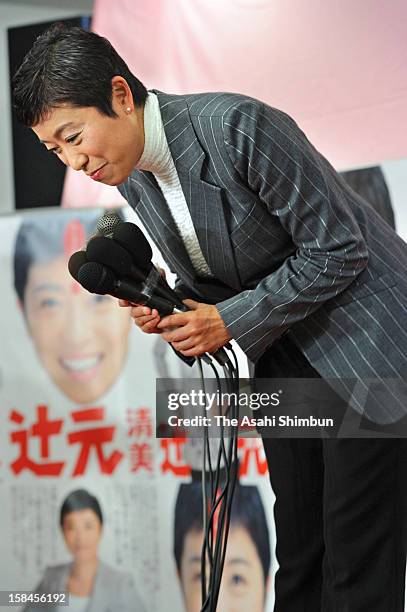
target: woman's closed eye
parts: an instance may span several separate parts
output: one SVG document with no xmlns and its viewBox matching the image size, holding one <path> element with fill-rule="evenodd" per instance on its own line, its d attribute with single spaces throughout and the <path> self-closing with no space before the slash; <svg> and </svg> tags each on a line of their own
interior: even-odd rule
<svg viewBox="0 0 407 612">
<path fill-rule="evenodd" d="M 70 144 L 75 143 L 75 142 L 81 133 L 82 132 L 79 132 L 71 136 L 66 138 L 65 141 L 66 142 Z"/>
<path fill-rule="evenodd" d="M 78 141 L 78 137 L 80 136 L 81 132 L 79 132 L 75 134 L 66 138 L 65 142 L 69 144 L 79 144 Z M 59 147 L 55 147 L 53 148 L 47 149 L 48 151 L 57 155 L 60 155 L 62 151 Z"/>
</svg>

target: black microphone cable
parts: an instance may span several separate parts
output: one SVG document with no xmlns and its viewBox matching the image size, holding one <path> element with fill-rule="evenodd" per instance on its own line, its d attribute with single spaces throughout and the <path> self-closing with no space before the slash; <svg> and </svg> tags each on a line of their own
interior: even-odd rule
<svg viewBox="0 0 407 612">
<path fill-rule="evenodd" d="M 204 533 L 201 558 L 201 589 L 202 603 L 201 612 L 215 612 L 217 605 L 226 553 L 233 497 L 238 475 L 238 426 L 230 425 L 227 449 L 225 445 L 223 419 L 220 419 L 220 441 L 215 471 L 213 468 L 209 443 L 207 426 L 204 430 L 204 445 L 202 479 L 203 503 L 203 517 Z M 215 375 L 217 383 L 218 396 L 222 408 L 222 381 L 226 386 L 228 397 L 232 400 L 224 415 L 238 421 L 239 415 L 238 399 L 239 383 L 239 372 L 237 359 L 233 349 L 230 349 L 233 356 L 234 364 L 229 359 L 223 366 L 224 378 L 220 379 L 217 369 L 210 360 L 204 359 L 211 367 Z M 225 475 L 224 481 L 220 486 L 222 469 Z M 206 566 L 208 561 L 209 567 L 208 588 Z M 200 366 L 202 384 L 204 385 L 202 366 Z M 209 488 L 206 481 L 209 470 Z M 220 467 L 223 459 L 224 468 Z"/>
<path fill-rule="evenodd" d="M 226 482 L 224 487 L 222 504 L 220 508 L 216 534 L 216 540 L 215 549 L 213 553 L 213 569 L 209 583 L 208 596 L 203 609 L 211 612 L 216 610 L 225 558 L 230 522 L 231 510 L 234 492 L 237 479 L 238 459 L 237 455 L 238 427 L 232 424 L 229 431 L 228 448 L 228 465 Z M 225 367 L 225 380 L 228 389 L 233 394 L 236 390 L 235 378 L 229 368 Z M 232 401 L 229 408 L 230 419 L 238 418 L 238 405 L 236 402 L 237 395 L 232 395 Z"/>
<path fill-rule="evenodd" d="M 215 549 L 215 561 L 216 569 L 213 575 L 213 585 L 211 585 L 211 596 L 209 610 L 216 610 L 216 607 L 219 595 L 221 580 L 226 554 L 227 541 L 229 532 L 233 497 L 237 481 L 238 473 L 238 425 L 231 425 L 228 451 L 229 449 L 229 456 L 228 485 L 226 495 L 226 500 L 224 506 L 224 513 L 222 519 L 222 533 L 217 534 L 217 542 L 218 550 Z M 236 419 L 237 423 L 239 418 L 238 395 L 238 380 L 233 372 L 229 371 L 229 376 L 225 377 L 231 390 L 233 399 L 230 409 L 231 419 Z"/>
</svg>

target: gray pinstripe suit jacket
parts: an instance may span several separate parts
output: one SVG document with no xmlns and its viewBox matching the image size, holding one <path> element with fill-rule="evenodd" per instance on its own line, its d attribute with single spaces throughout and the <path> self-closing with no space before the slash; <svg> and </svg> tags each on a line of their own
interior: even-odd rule
<svg viewBox="0 0 407 612">
<path fill-rule="evenodd" d="M 197 277 L 158 184 L 151 173 L 137 170 L 118 188 L 142 221 L 170 267 L 178 276 L 177 289 L 185 296 L 216 304 L 232 336 L 254 363 L 276 339 L 289 330 L 290 336 L 323 378 L 359 379 L 359 398 L 353 400 L 354 407 L 376 421 L 391 422 L 403 416 L 407 409 L 407 396 L 402 380 L 407 378 L 407 342 L 406 319 L 407 297 L 407 245 L 362 199 L 350 189 L 325 158 L 317 151 L 292 119 L 284 113 L 250 97 L 231 93 L 210 93 L 186 95 L 170 95 L 154 90 L 158 97 L 166 135 L 203 254 L 215 278 L 214 282 Z M 380 401 L 367 400 L 368 379 L 382 380 Z M 343 379 L 343 388 L 350 391 L 351 383 Z"/>
</svg>

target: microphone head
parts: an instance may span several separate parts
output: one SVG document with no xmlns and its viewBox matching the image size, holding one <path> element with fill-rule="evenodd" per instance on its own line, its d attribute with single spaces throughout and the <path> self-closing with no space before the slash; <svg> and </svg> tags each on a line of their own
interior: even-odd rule
<svg viewBox="0 0 407 612">
<path fill-rule="evenodd" d="M 81 250 L 76 252 L 72 254 L 68 262 L 68 269 L 72 277 L 78 282 L 78 276 L 79 270 L 87 261 L 87 257 L 85 252 Z"/>
<path fill-rule="evenodd" d="M 99 234 L 104 235 L 111 234 L 117 226 L 123 223 L 122 219 L 120 217 L 116 212 L 112 211 L 105 211 L 102 216 L 98 219 L 97 224 L 97 230 Z"/>
<path fill-rule="evenodd" d="M 148 272 L 152 266 L 151 260 L 153 255 L 151 247 L 145 236 L 139 227 L 132 223 L 128 222 L 124 222 L 114 228 L 112 238 L 115 240 L 131 254 L 134 263 L 142 270 Z"/>
<path fill-rule="evenodd" d="M 115 241 L 105 236 L 98 236 L 89 241 L 86 251 L 87 260 L 100 263 L 109 268 L 119 277 L 129 276 L 131 274 L 132 262 L 132 258 L 129 252 Z"/>
<path fill-rule="evenodd" d="M 101 295 L 113 293 L 115 289 L 116 279 L 112 271 L 108 268 L 97 262 L 88 262 L 83 264 L 79 270 L 78 279 L 81 285 L 90 292 Z"/>
</svg>

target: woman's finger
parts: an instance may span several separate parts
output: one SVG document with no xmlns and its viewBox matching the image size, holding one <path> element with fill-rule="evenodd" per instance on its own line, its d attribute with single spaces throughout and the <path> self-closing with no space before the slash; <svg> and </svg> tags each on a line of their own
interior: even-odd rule
<svg viewBox="0 0 407 612">
<path fill-rule="evenodd" d="M 160 318 L 161 317 L 154 317 L 148 322 L 143 325 L 140 329 L 145 333 L 161 333 L 161 330 L 157 328 L 157 323 L 159 322 Z"/>
<path fill-rule="evenodd" d="M 191 349 L 195 346 L 195 342 L 193 339 L 189 338 L 187 339 L 182 341 L 172 342 L 171 343 L 174 348 L 179 351 L 184 350 Z"/>
</svg>

